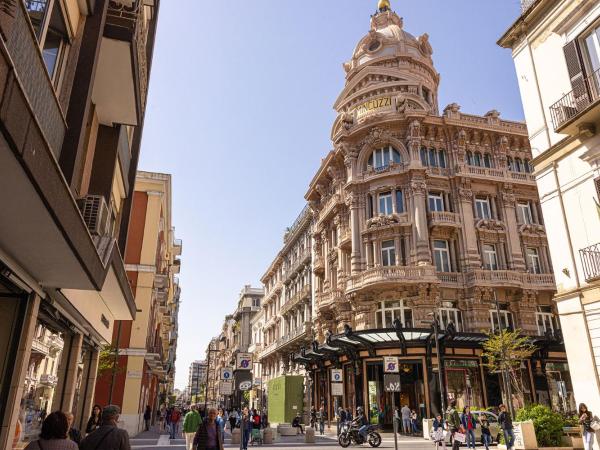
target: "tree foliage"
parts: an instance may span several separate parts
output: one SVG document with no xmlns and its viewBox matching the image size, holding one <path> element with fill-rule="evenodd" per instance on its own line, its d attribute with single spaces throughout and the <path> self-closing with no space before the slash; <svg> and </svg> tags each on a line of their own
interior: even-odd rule
<svg viewBox="0 0 600 450">
<path fill-rule="evenodd" d="M 529 340 L 527 337 L 521 335 L 520 330 L 511 331 L 502 329 L 500 333 L 489 333 L 487 341 L 483 345 L 483 349 L 484 365 L 489 368 L 492 372 L 503 372 L 508 374 L 510 379 L 511 384 L 519 396 L 523 397 L 523 383 L 521 375 L 521 365 L 523 361 L 529 359 L 537 349 Z"/>
<path fill-rule="evenodd" d="M 118 366 L 117 349 L 111 345 L 105 345 L 100 351 L 99 356 L 98 375 L 101 376 L 108 372 L 116 372 L 123 369 Z"/>
</svg>

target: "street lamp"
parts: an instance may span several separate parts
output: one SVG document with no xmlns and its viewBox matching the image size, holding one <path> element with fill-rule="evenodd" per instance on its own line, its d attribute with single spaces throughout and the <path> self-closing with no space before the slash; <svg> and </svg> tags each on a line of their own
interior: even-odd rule
<svg viewBox="0 0 600 450">
<path fill-rule="evenodd" d="M 512 388 L 511 384 L 510 373 L 506 374 L 507 370 L 505 366 L 506 357 L 504 345 L 502 343 L 502 377 L 508 399 L 508 406 L 511 417 L 514 417 L 512 397 Z M 502 337 L 503 333 L 502 328 L 499 303 L 495 290 L 493 293 L 496 309 L 498 321 L 498 332 Z"/>
<path fill-rule="evenodd" d="M 433 327 L 434 336 L 436 348 L 436 354 L 438 362 L 438 379 L 440 391 L 441 409 L 442 417 L 445 411 L 445 400 L 443 378 L 442 370 L 443 364 L 439 341 L 439 326 L 436 314 L 435 312 L 431 312 L 426 315 L 433 318 L 431 323 Z"/>
</svg>

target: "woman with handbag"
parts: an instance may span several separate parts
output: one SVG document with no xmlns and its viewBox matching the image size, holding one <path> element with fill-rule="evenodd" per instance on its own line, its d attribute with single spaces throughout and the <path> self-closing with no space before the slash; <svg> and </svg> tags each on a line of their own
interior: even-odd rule
<svg viewBox="0 0 600 450">
<path fill-rule="evenodd" d="M 587 406 L 583 403 L 581 403 L 578 408 L 579 414 L 579 422 L 582 428 L 582 434 L 584 446 L 584 450 L 592 450 L 594 437 L 596 431 L 600 429 L 600 422 L 594 419 L 592 412 L 588 410 Z"/>
<path fill-rule="evenodd" d="M 436 445 L 436 450 L 439 450 L 440 444 L 441 444 L 443 450 L 447 450 L 445 439 L 445 431 L 446 425 L 443 419 L 441 414 L 438 414 L 433 422 L 433 426 L 432 439 Z"/>
<path fill-rule="evenodd" d="M 456 409 L 456 400 L 452 399 L 447 410 L 446 415 L 446 421 L 452 435 L 452 449 L 457 450 L 460 448 L 460 444 L 465 442 L 465 437 L 458 411 Z"/>
</svg>

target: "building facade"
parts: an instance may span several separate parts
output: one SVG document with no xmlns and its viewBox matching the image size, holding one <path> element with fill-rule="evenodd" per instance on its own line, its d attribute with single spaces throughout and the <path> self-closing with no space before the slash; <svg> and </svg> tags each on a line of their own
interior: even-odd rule
<svg viewBox="0 0 600 450">
<path fill-rule="evenodd" d="M 494 109 L 483 116 L 464 114 L 456 103 L 438 111 L 438 87 L 440 76 L 433 65 L 433 50 L 426 34 L 416 37 L 404 30 L 403 19 L 390 9 L 389 2 L 382 1 L 371 19 L 371 30 L 359 42 L 350 61 L 344 65 L 347 82 L 334 107 L 338 114 L 332 129 L 333 150 L 324 158 L 305 195 L 314 215 L 312 263 L 315 295 L 314 342 L 292 355 L 293 362 L 304 364 L 312 378 L 312 405 L 325 407 L 331 418 L 337 406 L 364 406 L 373 420 L 392 425 L 392 404 L 407 404 L 429 418 L 440 409 L 440 398 L 457 400 L 458 406 L 476 405 L 485 407 L 511 401 L 515 408 L 534 401 L 572 412 L 575 406 L 553 298 L 555 284 L 537 188 L 531 170 L 531 153 L 525 124 L 501 119 Z M 518 378 L 522 394 L 509 399 L 498 374 L 485 369 L 481 356 L 485 333 L 500 328 L 521 329 L 539 349 L 530 360 L 524 362 Z M 402 392 L 394 394 L 383 391 L 383 356 L 399 356 Z M 432 327 L 434 317 L 440 325 L 440 344 L 436 350 Z M 557 379 L 567 385 L 565 398 L 557 391 Z M 341 369 L 341 384 L 332 379 L 332 369 Z M 265 302 L 269 304 L 270 286 Z"/>
<path fill-rule="evenodd" d="M 599 150 L 600 100 L 599 79 L 600 59 L 600 1 L 539 0 L 535 1 L 522 1 L 522 14 L 499 40 L 499 45 L 511 49 L 517 73 L 533 154 L 533 163 L 544 215 L 548 218 L 547 231 L 550 251 L 554 263 L 557 291 L 555 298 L 567 351 L 576 401 L 585 402 L 591 410 L 600 410 L 600 380 L 597 375 L 600 359 L 600 245 L 600 154 Z"/>
<path fill-rule="evenodd" d="M 159 2 L 94 0 L 85 2 L 31 1 L 0 1 L 0 108 L 0 202 L 7 213 L 0 214 L 0 303 L 6 331 L 0 338 L 2 353 L 0 376 L 0 448 L 23 448 L 40 433 L 40 417 L 51 408 L 74 412 L 76 427 L 84 425 L 92 408 L 100 348 L 111 340 L 115 320 L 133 320 L 137 311 L 121 255 L 125 252 L 141 140 Z"/>
<path fill-rule="evenodd" d="M 207 361 L 198 360 L 192 362 L 189 367 L 188 376 L 188 390 L 190 398 L 190 402 L 195 403 L 200 403 L 200 398 L 204 396 L 205 387 L 207 383 L 206 376 L 207 378 Z"/>
<path fill-rule="evenodd" d="M 294 388 L 302 391 L 290 393 L 291 398 L 300 395 L 302 399 L 302 410 L 306 412 L 310 409 L 310 399 L 308 383 L 304 366 L 290 361 L 290 355 L 313 341 L 312 312 L 312 267 L 311 263 L 312 241 L 312 211 L 306 206 L 293 224 L 285 233 L 283 246 L 261 279 L 265 289 L 265 296 L 262 306 L 262 349 L 259 355 L 261 378 L 266 395 L 266 406 L 269 407 L 268 396 L 269 387 L 277 378 L 300 376 L 305 378 L 306 382 L 301 384 L 294 384 Z M 269 414 L 272 422 L 280 419 Z M 275 410 L 281 411 L 279 405 Z"/>
<path fill-rule="evenodd" d="M 99 376 L 96 386 L 94 403 L 102 405 L 115 404 L 121 407 L 120 425 L 133 436 L 144 428 L 143 415 L 147 405 L 156 413 L 173 389 L 175 353 L 177 346 L 178 314 L 180 295 L 179 283 L 177 278 L 181 265 L 182 241 L 174 238 L 174 229 L 172 225 L 172 198 L 171 175 L 140 171 L 137 176 L 125 259 L 127 274 L 135 299 L 137 314 L 133 321 L 117 321 L 113 331 L 112 348 L 118 355 L 116 372 L 107 369 Z"/>
</svg>

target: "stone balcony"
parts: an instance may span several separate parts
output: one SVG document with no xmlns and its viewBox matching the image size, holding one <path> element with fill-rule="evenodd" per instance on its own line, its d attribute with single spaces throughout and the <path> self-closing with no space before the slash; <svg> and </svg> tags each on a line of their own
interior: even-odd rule
<svg viewBox="0 0 600 450">
<path fill-rule="evenodd" d="M 303 300 L 310 298 L 311 290 L 311 285 L 305 285 L 302 289 L 292 296 L 281 308 L 279 314 L 282 315 L 291 310 Z"/>
<path fill-rule="evenodd" d="M 329 290 L 322 292 L 317 295 L 317 306 L 318 310 L 331 308 L 337 301 L 341 301 L 343 299 L 344 295 L 343 291 L 338 289 Z"/>
<path fill-rule="evenodd" d="M 427 282 L 436 282 L 437 278 L 434 266 L 390 266 L 388 267 L 377 267 L 368 269 L 361 273 L 350 277 L 346 283 L 346 288 L 347 292 L 357 292 L 372 287 L 399 284 L 415 284 Z"/>
<path fill-rule="evenodd" d="M 272 300 L 273 300 L 278 293 L 280 293 L 283 287 L 283 283 L 281 281 L 277 281 L 271 290 L 268 291 L 265 296 L 262 302 L 263 305 L 267 304 Z"/>
<path fill-rule="evenodd" d="M 48 374 L 42 374 L 39 380 L 39 384 L 43 386 L 52 388 L 56 386 L 58 381 L 58 377 L 54 375 Z"/>
<path fill-rule="evenodd" d="M 297 328 L 286 335 L 279 338 L 276 342 L 277 346 L 276 347 L 278 350 L 288 345 L 295 343 L 303 337 L 308 336 L 312 329 L 312 322 L 307 321 Z"/>
<path fill-rule="evenodd" d="M 428 213 L 429 220 L 429 224 L 431 228 L 437 228 L 450 227 L 455 228 L 460 227 L 460 215 L 456 213 L 444 211 L 433 211 Z"/>
<path fill-rule="evenodd" d="M 502 181 L 506 182 L 508 180 L 513 183 L 523 183 L 535 186 L 535 176 L 530 173 L 515 172 L 505 169 L 492 168 L 466 165 L 458 165 L 455 170 L 455 175 L 468 176 L 475 178 L 480 178 L 488 180 Z"/>
<path fill-rule="evenodd" d="M 555 290 L 555 282 L 553 274 L 534 274 L 520 271 L 508 270 L 493 270 L 477 269 L 464 273 L 465 284 L 470 286 L 511 287 L 530 289 Z"/>
<path fill-rule="evenodd" d="M 259 359 L 262 359 L 274 352 L 277 348 L 278 342 L 276 339 L 275 341 L 269 344 L 264 346 L 264 349 L 260 352 L 259 357 Z"/>
<path fill-rule="evenodd" d="M 35 338 L 32 341 L 32 352 L 38 353 L 44 356 L 48 356 L 50 353 L 50 346 L 45 342 L 38 338 L 33 337 Z"/>
</svg>

